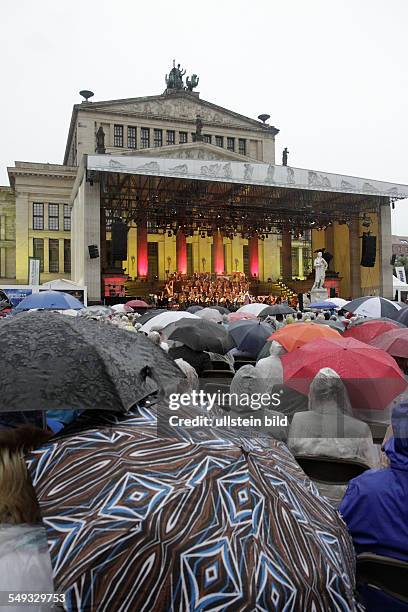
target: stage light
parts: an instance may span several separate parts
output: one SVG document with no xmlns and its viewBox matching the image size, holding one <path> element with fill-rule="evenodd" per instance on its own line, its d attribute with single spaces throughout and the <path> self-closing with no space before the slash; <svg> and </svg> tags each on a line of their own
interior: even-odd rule
<svg viewBox="0 0 408 612">
<path fill-rule="evenodd" d="M 167 233 L 168 237 L 171 237 L 172 235 L 172 231 L 170 230 L 169 229 Z"/>
</svg>

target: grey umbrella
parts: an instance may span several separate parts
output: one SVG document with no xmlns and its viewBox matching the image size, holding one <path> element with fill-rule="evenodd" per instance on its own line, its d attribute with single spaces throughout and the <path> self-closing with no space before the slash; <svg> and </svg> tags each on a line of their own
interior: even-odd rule
<svg viewBox="0 0 408 612">
<path fill-rule="evenodd" d="M 224 355 L 235 346 L 235 342 L 223 326 L 205 319 L 181 319 L 175 323 L 175 328 L 169 336 L 169 340 L 179 341 L 195 351 L 208 351 Z"/>
<path fill-rule="evenodd" d="M 288 305 L 289 304 L 277 304 L 269 306 L 266 305 L 264 309 L 260 312 L 259 317 L 274 316 L 278 314 L 286 315 L 295 313 L 295 310 Z"/>
<path fill-rule="evenodd" d="M 184 375 L 160 347 L 156 346 L 142 334 L 135 334 L 108 324 L 79 317 L 73 318 L 50 312 L 31 312 L 8 318 L 0 325 L 0 344 L 2 351 L 0 374 L 0 411 L 79 409 L 98 408 L 124 412 L 151 393 L 160 389 L 167 394 L 176 390 Z"/>
</svg>

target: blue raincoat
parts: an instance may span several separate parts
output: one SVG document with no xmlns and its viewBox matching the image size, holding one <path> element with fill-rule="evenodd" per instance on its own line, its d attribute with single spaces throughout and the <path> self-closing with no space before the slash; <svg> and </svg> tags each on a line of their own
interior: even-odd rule
<svg viewBox="0 0 408 612">
<path fill-rule="evenodd" d="M 348 488 L 339 508 L 352 536 L 356 553 L 369 552 L 399 559 L 408 562 L 408 403 L 403 403 L 393 408 L 392 423 L 394 436 L 385 443 L 385 451 L 390 461 L 390 467 L 386 469 L 370 470 L 350 481 Z M 408 603 L 400 607 L 392 598 L 381 599 L 377 590 L 374 604 L 366 600 L 367 609 L 386 611 L 408 610 Z"/>
</svg>

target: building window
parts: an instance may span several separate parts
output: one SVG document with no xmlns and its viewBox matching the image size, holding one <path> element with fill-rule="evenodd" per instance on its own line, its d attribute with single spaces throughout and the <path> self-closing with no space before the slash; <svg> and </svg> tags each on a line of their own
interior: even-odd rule
<svg viewBox="0 0 408 612">
<path fill-rule="evenodd" d="M 114 146 L 117 147 L 123 147 L 124 143 L 123 142 L 123 125 L 116 125 L 115 123 L 114 128 Z"/>
<path fill-rule="evenodd" d="M 128 148 L 136 149 L 137 147 L 136 132 L 136 127 L 132 126 L 128 126 L 127 131 L 127 144 Z"/>
<path fill-rule="evenodd" d="M 188 137 L 187 132 L 179 132 L 179 142 L 180 144 L 184 144 L 187 143 Z"/>
<path fill-rule="evenodd" d="M 59 229 L 59 205 L 57 204 L 51 204 L 51 202 L 48 206 L 48 229 L 51 230 L 58 231 Z"/>
<path fill-rule="evenodd" d="M 33 229 L 39 230 L 43 230 L 44 228 L 44 204 L 35 202 L 33 204 Z"/>
<path fill-rule="evenodd" d="M 174 145 L 175 143 L 175 131 L 173 130 L 167 130 L 167 139 L 166 141 L 167 145 Z"/>
<path fill-rule="evenodd" d="M 40 259 L 40 272 L 44 272 L 44 240 L 41 238 L 34 238 L 33 241 L 33 257 L 36 258 Z"/>
<path fill-rule="evenodd" d="M 69 239 L 64 239 L 64 272 L 66 273 L 70 273 L 71 271 L 71 240 Z"/>
<path fill-rule="evenodd" d="M 215 142 L 216 146 L 223 147 L 223 137 L 221 136 L 215 136 Z"/>
<path fill-rule="evenodd" d="M 212 140 L 212 136 L 208 134 L 204 134 L 203 137 L 203 141 L 206 143 L 211 144 Z"/>
<path fill-rule="evenodd" d="M 59 272 L 59 239 L 49 239 L 49 272 L 52 273 Z"/>
<path fill-rule="evenodd" d="M 246 156 L 246 140 L 244 139 L 240 139 L 238 140 L 239 154 L 242 155 Z"/>
<path fill-rule="evenodd" d="M 63 215 L 63 227 L 64 231 L 71 231 L 71 208 L 69 204 L 64 204 Z"/>
<path fill-rule="evenodd" d="M 163 133 L 162 129 L 154 129 L 154 147 L 161 147 L 163 143 Z"/>
<path fill-rule="evenodd" d="M 150 129 L 148 128 L 141 128 L 141 147 L 144 148 L 149 148 L 150 146 Z"/>
<path fill-rule="evenodd" d="M 234 151 L 235 149 L 235 138 L 231 137 L 228 137 L 227 140 L 227 149 L 230 151 Z"/>
</svg>

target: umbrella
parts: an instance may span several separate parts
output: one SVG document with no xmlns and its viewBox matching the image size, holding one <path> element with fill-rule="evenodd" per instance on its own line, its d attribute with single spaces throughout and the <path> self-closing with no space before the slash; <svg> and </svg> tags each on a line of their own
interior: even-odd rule
<svg viewBox="0 0 408 612">
<path fill-rule="evenodd" d="M 241 444 L 214 438 L 208 443 L 193 442 L 173 436 L 158 437 L 152 411 L 140 410 L 124 420 L 119 417 L 46 443 L 28 456 L 28 468 L 39 502 L 48 540 L 56 592 L 65 593 L 67 608 L 71 610 L 121 610 L 166 612 L 170 610 L 327 610 L 338 609 L 358 612 L 354 597 L 355 581 L 353 545 L 346 526 L 335 509 L 317 491 L 284 445 L 271 439 L 268 449 L 245 450 Z"/>
<path fill-rule="evenodd" d="M 98 408 L 120 411 L 126 411 L 137 402 L 160 387 L 165 390 L 173 389 L 183 377 L 182 373 L 164 351 L 140 334 L 131 334 L 112 325 L 104 325 L 92 320 L 81 317 L 64 317 L 56 313 L 38 311 L 7 318 L 0 326 L 0 345 L 2 349 L 2 361 L 0 369 L 0 411 L 77 409 Z"/>
<path fill-rule="evenodd" d="M 401 329 L 400 325 L 392 320 L 378 319 L 373 319 L 369 320 L 363 320 L 361 323 L 350 326 L 344 333 L 344 337 L 353 338 L 370 344 L 373 339 L 390 330 L 397 329 Z"/>
<path fill-rule="evenodd" d="M 184 318 L 175 323 L 174 329 L 167 339 L 181 342 L 196 351 L 208 351 L 220 354 L 225 354 L 235 346 L 235 343 L 225 328 L 218 324 L 208 320 L 202 319 L 198 321 Z"/>
<path fill-rule="evenodd" d="M 331 309 L 333 310 L 337 308 L 337 307 L 336 303 L 331 301 L 332 300 L 325 300 L 312 303 L 306 308 L 310 309 L 321 310 L 319 309 L 327 310 Z"/>
<path fill-rule="evenodd" d="M 224 314 L 228 315 L 230 312 L 228 308 L 219 305 L 215 305 L 210 307 L 211 308 L 216 310 L 222 314 Z"/>
<path fill-rule="evenodd" d="M 150 309 L 149 311 L 141 315 L 136 321 L 142 325 L 160 314 L 169 311 L 166 309 Z"/>
<path fill-rule="evenodd" d="M 266 323 L 260 322 L 253 320 L 243 320 L 231 324 L 227 330 L 235 342 L 239 350 L 251 354 L 255 358 L 273 331 L 273 327 Z"/>
<path fill-rule="evenodd" d="M 341 309 L 349 302 L 343 298 L 335 297 L 327 300 L 327 301 L 332 303 L 336 305 L 336 309 Z"/>
<path fill-rule="evenodd" d="M 126 304 L 119 303 L 112 306 L 112 308 L 115 313 L 124 314 L 133 312 L 133 309 L 129 306 Z"/>
<path fill-rule="evenodd" d="M 254 314 L 255 316 L 259 316 L 259 314 L 269 305 L 262 303 L 250 303 L 252 304 L 247 304 L 239 308 L 237 312 Z"/>
<path fill-rule="evenodd" d="M 340 333 L 328 326 L 319 325 L 315 323 L 310 323 L 300 322 L 284 326 L 273 333 L 267 340 L 276 340 L 289 352 L 293 351 L 307 343 L 320 338 L 338 338 Z"/>
<path fill-rule="evenodd" d="M 256 320 L 257 318 L 255 314 L 253 314 L 245 312 L 241 312 L 235 311 L 237 312 L 233 312 L 228 315 L 228 321 L 231 322 L 235 322 L 241 320 Z"/>
<path fill-rule="evenodd" d="M 192 305 L 186 309 L 186 311 L 192 314 L 194 314 L 198 312 L 199 311 L 204 309 L 204 307 L 199 305 Z"/>
<path fill-rule="evenodd" d="M 355 299 L 351 301 L 342 308 L 354 314 L 371 318 L 388 317 L 392 318 L 400 308 L 397 303 L 382 297 L 376 297 L 368 296 Z"/>
<path fill-rule="evenodd" d="M 394 357 L 408 358 L 408 328 L 395 328 L 384 332 L 371 340 L 370 344 L 375 347 L 382 349 Z"/>
<path fill-rule="evenodd" d="M 308 394 L 310 383 L 321 368 L 329 367 L 336 371 L 346 385 L 353 408 L 379 410 L 383 409 L 408 386 L 394 359 L 384 351 L 371 346 L 352 338 L 344 338 L 340 336 L 335 338 L 320 339 L 306 344 L 298 350 L 282 356 L 282 363 L 284 367 L 284 382 L 289 386 L 303 393 Z"/>
<path fill-rule="evenodd" d="M 79 312 L 80 316 L 96 317 L 103 316 L 108 316 L 113 315 L 115 311 L 109 306 L 101 305 L 95 305 L 84 308 Z"/>
<path fill-rule="evenodd" d="M 345 325 L 339 320 L 326 319 L 322 320 L 318 319 L 313 322 L 314 323 L 322 325 L 325 325 L 333 329 L 334 329 L 340 333 L 343 333 L 345 330 Z"/>
<path fill-rule="evenodd" d="M 58 291 L 46 290 L 48 291 L 42 291 L 27 296 L 14 308 L 14 312 L 19 312 L 34 309 L 60 310 L 71 309 L 80 310 L 84 308 L 84 305 L 74 297 L 67 293 Z"/>
<path fill-rule="evenodd" d="M 192 319 L 199 320 L 199 316 L 183 311 L 167 311 L 162 313 L 151 319 L 142 325 L 141 330 L 146 333 L 150 332 L 153 328 L 158 329 L 165 331 L 168 326 L 183 318 L 187 318 Z M 166 336 L 173 331 L 174 327 L 167 329 Z"/>
<path fill-rule="evenodd" d="M 126 302 L 125 306 L 127 306 L 133 309 L 147 309 L 152 307 L 143 300 L 137 299 L 136 299 L 135 300 L 131 300 L 127 302 Z"/>
<path fill-rule="evenodd" d="M 283 303 L 284 304 L 277 304 L 269 306 L 265 305 L 264 309 L 258 315 L 264 317 L 269 316 L 275 316 L 278 314 L 286 315 L 295 313 L 295 310 L 287 304 Z"/>
<path fill-rule="evenodd" d="M 223 321 L 223 315 L 218 311 L 214 309 L 210 308 L 204 308 L 196 313 L 199 318 L 205 319 L 209 321 L 213 321 L 215 323 L 222 323 Z"/>
<path fill-rule="evenodd" d="M 399 312 L 396 313 L 391 317 L 398 322 L 404 324 L 402 325 L 408 326 L 408 308 L 404 307 L 405 308 L 401 308 Z"/>
</svg>

